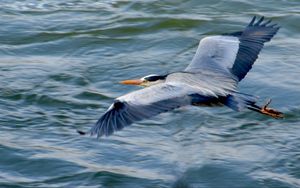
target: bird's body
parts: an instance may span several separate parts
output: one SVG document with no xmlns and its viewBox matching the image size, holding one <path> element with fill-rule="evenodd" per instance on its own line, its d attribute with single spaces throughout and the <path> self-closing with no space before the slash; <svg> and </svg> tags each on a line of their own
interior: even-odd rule
<svg viewBox="0 0 300 188">
<path fill-rule="evenodd" d="M 129 84 L 148 86 L 148 87 L 127 94 L 116 99 L 114 102 L 91 130 L 91 135 L 95 134 L 99 137 L 103 135 L 111 135 L 114 131 L 119 130 L 135 122 L 187 105 L 204 106 L 224 105 L 234 110 L 239 111 L 247 108 L 254 111 L 277 118 L 282 117 L 282 113 L 266 107 L 260 107 L 256 105 L 256 97 L 238 92 L 237 89 L 238 82 L 243 79 L 251 68 L 265 42 L 269 42 L 279 29 L 276 25 L 269 25 L 271 21 L 263 22 L 263 18 L 256 21 L 255 16 L 248 26 L 242 31 L 223 35 L 206 37 L 201 40 L 196 53 L 192 61 L 184 71 L 176 72 L 161 76 L 157 75 L 151 75 L 138 80 L 127 80 L 122 83 Z"/>
</svg>

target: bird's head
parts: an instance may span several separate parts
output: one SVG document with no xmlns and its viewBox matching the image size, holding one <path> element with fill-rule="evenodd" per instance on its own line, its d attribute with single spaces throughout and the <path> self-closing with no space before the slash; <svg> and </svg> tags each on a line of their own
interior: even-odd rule
<svg viewBox="0 0 300 188">
<path fill-rule="evenodd" d="M 139 79 L 133 80 L 125 80 L 120 82 L 121 84 L 132 85 L 136 85 L 146 87 L 161 83 L 165 82 L 167 75 L 158 75 L 153 74 L 146 76 Z"/>
</svg>

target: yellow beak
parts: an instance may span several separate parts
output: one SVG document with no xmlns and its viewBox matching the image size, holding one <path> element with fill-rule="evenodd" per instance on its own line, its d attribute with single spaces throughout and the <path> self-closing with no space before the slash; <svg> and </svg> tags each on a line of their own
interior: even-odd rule
<svg viewBox="0 0 300 188">
<path fill-rule="evenodd" d="M 137 80 L 125 80 L 120 82 L 121 84 L 130 85 L 140 85 L 144 82 L 143 81 L 139 79 Z"/>
</svg>

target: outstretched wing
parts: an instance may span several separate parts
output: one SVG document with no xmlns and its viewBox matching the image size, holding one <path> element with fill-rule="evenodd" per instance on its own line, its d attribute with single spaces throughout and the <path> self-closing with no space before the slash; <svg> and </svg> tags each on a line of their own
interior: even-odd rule
<svg viewBox="0 0 300 188">
<path fill-rule="evenodd" d="M 185 70 L 189 72 L 196 72 L 199 70 L 214 70 L 222 72 L 226 71 L 231 73 L 237 77 L 239 81 L 243 79 L 251 68 L 253 64 L 257 58 L 259 53 L 263 47 L 265 42 L 269 42 L 277 32 L 280 27 L 275 24 L 270 24 L 272 20 L 264 21 L 264 17 L 261 17 L 257 22 L 255 16 L 253 18 L 247 27 L 243 31 L 217 36 L 206 37 L 201 40 L 196 53 L 192 61 Z"/>
<path fill-rule="evenodd" d="M 104 135 L 109 136 L 115 131 L 120 130 L 134 122 L 144 119 L 152 117 L 161 113 L 169 111 L 179 107 L 191 104 L 194 102 L 205 101 L 217 96 L 213 92 L 206 89 L 202 90 L 198 88 L 194 88 L 188 85 L 177 83 L 162 83 L 149 87 L 139 90 L 133 92 L 118 98 L 115 101 L 106 112 L 98 121 L 95 126 L 94 125 L 90 131 L 91 135 L 97 135 L 98 138 Z"/>
</svg>

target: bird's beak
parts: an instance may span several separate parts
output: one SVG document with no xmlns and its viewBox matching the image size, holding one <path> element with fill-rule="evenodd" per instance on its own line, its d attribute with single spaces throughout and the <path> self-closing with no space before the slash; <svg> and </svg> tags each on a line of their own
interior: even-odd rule
<svg viewBox="0 0 300 188">
<path fill-rule="evenodd" d="M 139 79 L 137 80 L 125 80 L 120 82 L 120 84 L 131 85 L 140 85 L 144 82 L 143 81 Z"/>
</svg>

